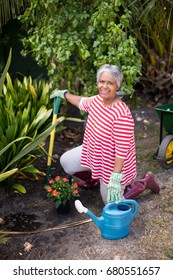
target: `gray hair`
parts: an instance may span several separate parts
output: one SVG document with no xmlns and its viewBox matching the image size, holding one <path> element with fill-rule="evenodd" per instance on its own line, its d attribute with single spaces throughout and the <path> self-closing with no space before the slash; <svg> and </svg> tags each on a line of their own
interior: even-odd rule
<svg viewBox="0 0 173 280">
<path fill-rule="evenodd" d="M 120 68 L 116 65 L 104 64 L 103 66 L 98 69 L 97 74 L 97 84 L 99 80 L 102 73 L 104 72 L 108 72 L 112 75 L 116 82 L 117 86 L 117 90 L 119 90 L 123 81 L 123 74 Z"/>
</svg>

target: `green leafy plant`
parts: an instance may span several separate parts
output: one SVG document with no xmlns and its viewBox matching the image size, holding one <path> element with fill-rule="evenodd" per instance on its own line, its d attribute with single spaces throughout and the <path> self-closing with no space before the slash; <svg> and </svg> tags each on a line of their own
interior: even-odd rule
<svg viewBox="0 0 173 280">
<path fill-rule="evenodd" d="M 120 0 L 105 0 L 87 1 L 75 0 L 72 5 L 70 0 L 51 1 L 49 0 L 33 0 L 31 4 L 20 18 L 20 20 L 27 31 L 27 37 L 22 39 L 24 50 L 21 52 L 26 56 L 28 52 L 32 52 L 33 56 L 39 65 L 46 65 L 49 77 L 55 82 L 57 87 L 62 88 L 66 88 L 77 93 L 88 96 L 94 95 L 97 91 L 96 86 L 96 69 L 105 63 L 116 64 L 122 68 L 124 75 L 124 81 L 122 91 L 130 94 L 134 91 L 133 87 L 138 80 L 140 75 L 141 65 L 141 56 L 138 51 L 135 38 L 128 31 L 129 23 L 131 19 L 131 15 L 128 10 L 123 8 L 124 1 Z"/>
<path fill-rule="evenodd" d="M 41 172 L 33 165 L 33 161 L 43 153 L 44 149 L 43 147 L 45 139 L 49 136 L 53 128 L 57 126 L 65 117 L 60 117 L 54 125 L 51 124 L 49 119 L 53 109 L 47 109 L 49 97 L 48 91 L 49 87 L 47 83 L 35 82 L 32 83 L 32 79 L 24 77 L 23 83 L 16 80 L 13 84 L 9 75 L 7 72 L 10 65 L 11 57 L 11 50 L 8 59 L 0 80 L 0 171 L 0 184 L 10 190 L 13 188 L 23 193 L 27 192 L 22 185 L 14 183 L 16 178 L 19 174 L 25 175 L 29 174 L 36 178 Z"/>
<path fill-rule="evenodd" d="M 61 204 L 65 204 L 65 202 L 69 200 L 74 198 L 79 197 L 78 185 L 76 182 L 72 182 L 72 183 L 66 178 L 61 178 L 60 176 L 56 176 L 55 178 L 50 180 L 49 183 L 49 185 L 45 186 L 45 188 L 47 191 L 47 196 L 53 200 L 54 201 L 57 209 Z"/>
<path fill-rule="evenodd" d="M 34 139 L 30 138 L 28 143 L 24 146 L 23 145 L 20 151 L 20 152 L 16 154 L 7 165 L 6 164 L 4 168 L 0 173 L 0 182 L 6 180 L 3 186 L 5 186 L 8 190 L 15 189 L 22 193 L 25 193 L 26 191 L 24 187 L 22 185 L 13 183 L 15 178 L 16 177 L 11 177 L 15 174 L 16 176 L 20 174 L 21 173 L 30 173 L 30 175 L 37 177 L 38 174 L 42 174 L 35 166 L 30 163 L 29 158 L 26 162 L 26 158 L 31 156 L 30 153 L 35 149 L 41 148 L 41 146 L 43 142 L 50 134 L 52 130 L 59 123 L 57 119 L 57 122 L 53 125 L 52 125 L 48 128 L 42 133 L 40 134 L 35 138 Z M 0 152 L 0 158 L 2 154 L 3 155 L 14 143 L 13 142 L 5 146 Z M 25 164 L 23 168 L 19 168 L 18 165 L 19 167 L 22 161 Z M 15 142 L 23 140 L 22 138 L 16 138 Z M 14 165 L 18 167 L 16 168 L 12 168 L 13 164 Z M 6 169 L 8 169 L 11 168 L 8 172 Z M 24 137 L 24 139 L 26 138 L 28 137 Z"/>
</svg>

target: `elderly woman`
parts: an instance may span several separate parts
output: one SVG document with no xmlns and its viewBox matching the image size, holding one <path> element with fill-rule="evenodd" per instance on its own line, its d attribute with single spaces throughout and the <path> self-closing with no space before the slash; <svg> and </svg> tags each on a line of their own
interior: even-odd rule
<svg viewBox="0 0 173 280">
<path fill-rule="evenodd" d="M 64 153 L 59 160 L 66 173 L 73 175 L 81 172 L 90 170 L 92 175 L 93 180 L 100 180 L 100 193 L 105 204 L 111 201 L 117 203 L 123 199 L 124 190 L 128 185 L 128 190 L 126 190 L 126 198 L 134 198 L 134 188 L 137 195 L 147 187 L 146 181 L 150 180 L 149 188 L 151 188 L 151 181 L 156 185 L 154 191 L 159 192 L 159 187 L 154 181 L 152 173 L 147 174 L 138 184 L 142 184 L 142 190 L 139 185 L 131 185 L 136 176 L 136 158 L 134 132 L 134 122 L 130 110 L 126 104 L 118 97 L 117 92 L 120 88 L 123 80 L 123 76 L 122 72 L 118 66 L 114 65 L 105 64 L 97 71 L 97 82 L 98 94 L 87 98 L 71 94 L 68 90 L 57 90 L 50 96 L 53 97 L 57 96 L 63 98 L 80 109 L 88 113 L 88 116 L 82 145 Z"/>
</svg>

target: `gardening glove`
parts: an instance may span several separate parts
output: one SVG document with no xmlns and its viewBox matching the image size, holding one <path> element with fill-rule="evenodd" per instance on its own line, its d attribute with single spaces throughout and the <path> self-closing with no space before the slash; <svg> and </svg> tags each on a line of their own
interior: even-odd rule
<svg viewBox="0 0 173 280">
<path fill-rule="evenodd" d="M 122 197 L 122 190 L 121 181 L 124 175 L 123 173 L 112 172 L 110 178 L 108 186 L 108 191 L 107 200 L 108 204 L 110 202 L 115 202 L 116 204 L 120 202 Z"/>
<path fill-rule="evenodd" d="M 50 96 L 50 98 L 61 97 L 59 98 L 66 99 L 65 97 L 65 93 L 66 93 L 70 92 L 66 89 L 64 90 L 57 90 L 56 88 Z"/>
</svg>

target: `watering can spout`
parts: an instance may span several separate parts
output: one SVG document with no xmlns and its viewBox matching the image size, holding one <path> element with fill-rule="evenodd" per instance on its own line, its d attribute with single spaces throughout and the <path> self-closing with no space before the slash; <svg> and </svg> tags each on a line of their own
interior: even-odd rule
<svg viewBox="0 0 173 280">
<path fill-rule="evenodd" d="M 78 212 L 81 213 L 86 213 L 93 221 L 97 227 L 101 230 L 102 230 L 103 222 L 104 218 L 102 217 L 98 217 L 94 215 L 91 211 L 84 207 L 80 201 L 78 200 L 75 201 L 75 206 Z"/>
<path fill-rule="evenodd" d="M 78 200 L 75 201 L 75 206 L 78 212 L 81 213 L 87 213 L 88 209 L 84 207 L 80 201 Z"/>
</svg>

